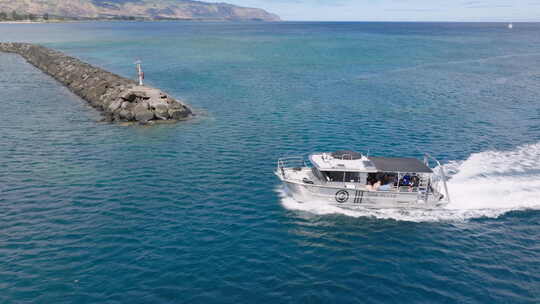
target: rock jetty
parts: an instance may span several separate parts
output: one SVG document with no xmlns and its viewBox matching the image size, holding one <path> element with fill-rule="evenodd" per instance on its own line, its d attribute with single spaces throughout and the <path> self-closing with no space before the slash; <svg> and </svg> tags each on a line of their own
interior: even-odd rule
<svg viewBox="0 0 540 304">
<path fill-rule="evenodd" d="M 192 111 L 186 104 L 171 97 L 161 90 L 147 86 L 140 86 L 133 80 L 125 78 L 86 63 L 57 51 L 38 45 L 26 43 L 0 43 L 0 51 L 19 54 L 30 63 L 57 80 L 86 101 L 92 106 L 102 111 L 107 121 L 124 122 L 132 121 L 144 124 L 162 121 L 175 121 L 187 119 L 192 115 Z"/>
</svg>

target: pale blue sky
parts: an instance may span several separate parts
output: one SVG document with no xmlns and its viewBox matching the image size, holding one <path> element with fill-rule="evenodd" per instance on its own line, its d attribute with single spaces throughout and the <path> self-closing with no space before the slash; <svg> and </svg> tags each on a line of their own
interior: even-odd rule
<svg viewBox="0 0 540 304">
<path fill-rule="evenodd" d="M 540 21 L 540 0 L 419 0 L 225 0 L 219 2 L 226 2 L 244 6 L 263 8 L 279 15 L 285 20 L 357 21 Z"/>
</svg>

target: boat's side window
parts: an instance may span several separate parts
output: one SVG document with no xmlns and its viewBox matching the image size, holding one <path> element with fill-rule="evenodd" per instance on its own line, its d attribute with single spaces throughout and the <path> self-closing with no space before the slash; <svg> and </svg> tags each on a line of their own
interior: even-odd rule
<svg viewBox="0 0 540 304">
<path fill-rule="evenodd" d="M 361 183 L 365 183 L 366 181 L 366 177 L 367 177 L 366 173 L 356 172 L 346 172 L 345 175 L 345 182 Z"/>
<path fill-rule="evenodd" d="M 322 180 L 328 182 L 332 181 L 331 180 L 330 176 L 328 174 L 329 172 L 320 171 L 321 177 L 322 175 Z"/>
<path fill-rule="evenodd" d="M 330 171 L 326 172 L 321 172 L 327 177 L 327 181 L 334 182 L 343 182 L 344 178 L 344 172 Z"/>
</svg>

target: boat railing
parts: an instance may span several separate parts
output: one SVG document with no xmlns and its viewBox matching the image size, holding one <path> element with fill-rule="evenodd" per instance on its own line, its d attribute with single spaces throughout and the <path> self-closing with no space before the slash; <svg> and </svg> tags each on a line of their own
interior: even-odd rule
<svg viewBox="0 0 540 304">
<path fill-rule="evenodd" d="M 278 172 L 279 173 L 284 177 L 285 177 L 285 169 L 289 169 L 300 168 L 309 167 L 304 157 L 300 156 L 290 156 L 292 157 L 287 157 L 279 158 L 277 162 L 277 166 Z"/>
<path fill-rule="evenodd" d="M 439 171 L 440 183 L 441 181 L 444 191 L 444 195 L 449 204 L 450 202 L 450 197 L 447 184 L 447 177 L 443 166 L 437 159 L 430 155 L 430 154 L 426 153 L 424 156 L 424 163 L 429 166 L 429 162 L 430 160 L 436 163 L 437 167 Z M 434 185 L 432 186 L 436 186 L 438 185 Z"/>
<path fill-rule="evenodd" d="M 341 156 L 341 160 L 349 160 L 353 160 L 353 156 L 350 154 L 342 154 Z M 348 159 L 347 158 L 348 156 Z"/>
</svg>

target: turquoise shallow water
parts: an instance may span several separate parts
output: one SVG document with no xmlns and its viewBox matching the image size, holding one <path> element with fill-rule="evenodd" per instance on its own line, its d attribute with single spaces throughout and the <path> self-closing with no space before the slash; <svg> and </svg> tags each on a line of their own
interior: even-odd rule
<svg viewBox="0 0 540 304">
<path fill-rule="evenodd" d="M 98 112 L 15 55 L 0 54 L 0 131 L 0 303 L 32 302 L 231 303 L 243 302 L 312 303 L 344 302 L 383 303 L 421 302 L 474 303 L 537 303 L 540 298 L 540 102 L 540 24 L 517 24 L 511 32 L 504 24 L 324 23 L 166 23 L 97 23 L 30 25 L 0 25 L 0 41 L 37 41 L 127 77 L 135 76 L 133 63 L 138 57 L 144 61 L 147 82 L 186 100 L 198 110 L 198 118 L 186 123 L 151 127 L 123 127 L 98 122 Z M 345 212 L 316 204 L 300 205 L 285 197 L 272 171 L 278 156 L 350 148 L 379 155 L 420 157 L 426 151 L 440 158 L 452 175 L 450 186 L 453 203 L 442 211 L 400 210 Z"/>
</svg>

